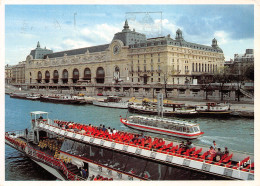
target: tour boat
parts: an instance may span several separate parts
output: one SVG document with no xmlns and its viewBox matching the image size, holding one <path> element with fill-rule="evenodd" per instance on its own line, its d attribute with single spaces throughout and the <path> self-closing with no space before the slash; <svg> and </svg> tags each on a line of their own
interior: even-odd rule
<svg viewBox="0 0 260 186">
<path fill-rule="evenodd" d="M 195 108 L 195 109 L 199 114 L 200 115 L 208 116 L 212 115 L 217 116 L 215 115 L 221 116 L 226 115 L 230 115 L 231 111 L 230 110 L 230 105 L 226 104 L 220 104 L 213 102 L 208 102 L 204 105 L 197 105 Z"/>
<path fill-rule="evenodd" d="M 35 101 L 33 100 L 39 100 L 40 99 L 40 95 L 29 95 L 25 98 L 31 100 Z"/>
<path fill-rule="evenodd" d="M 41 102 L 47 102 L 56 103 L 71 104 L 86 104 L 86 101 L 82 100 L 80 100 L 71 96 L 63 96 L 65 95 L 61 96 L 47 95 L 45 96 L 41 96 L 40 99 Z"/>
<path fill-rule="evenodd" d="M 10 131 L 5 133 L 5 143 L 11 147 L 16 149 L 23 153 L 36 163 L 61 180 L 163 180 L 254 180 L 254 154 L 238 152 L 232 150 L 218 161 L 214 161 L 214 157 L 208 154 L 209 147 L 197 146 L 187 149 L 179 147 L 179 142 L 171 141 L 165 139 L 148 137 L 140 138 L 135 134 L 129 132 L 104 130 L 94 126 L 58 120 L 50 120 L 48 117 L 48 112 L 36 111 L 31 112 L 31 128 L 19 131 Z M 87 174 L 81 174 L 82 168 L 87 170 Z"/>
<path fill-rule="evenodd" d="M 28 99 L 26 97 L 29 95 L 26 93 L 10 93 L 10 97 L 13 98 L 24 99 Z"/>
<path fill-rule="evenodd" d="M 120 121 L 125 125 L 131 128 L 143 131 L 156 133 L 165 135 L 172 136 L 189 139 L 194 139 L 198 138 L 204 134 L 204 132 L 201 132 L 200 129 L 199 124 L 196 124 L 184 121 L 162 118 L 155 117 L 135 116 L 131 116 L 126 119 L 121 118 Z"/>
<path fill-rule="evenodd" d="M 163 107 L 163 115 L 166 116 L 187 117 L 196 117 L 198 114 L 198 112 L 194 109 L 189 108 L 182 106 L 174 104 L 173 108 L 165 107 Z M 128 110 L 133 113 L 147 114 L 152 115 L 158 115 L 158 110 L 156 105 L 145 105 L 136 103 L 132 103 L 128 105 Z"/>
<path fill-rule="evenodd" d="M 127 109 L 128 107 L 128 102 L 123 101 L 122 98 L 115 96 L 108 96 L 107 99 L 101 100 L 103 101 L 98 100 L 94 100 L 93 103 L 93 105 L 104 107 L 116 108 Z"/>
</svg>

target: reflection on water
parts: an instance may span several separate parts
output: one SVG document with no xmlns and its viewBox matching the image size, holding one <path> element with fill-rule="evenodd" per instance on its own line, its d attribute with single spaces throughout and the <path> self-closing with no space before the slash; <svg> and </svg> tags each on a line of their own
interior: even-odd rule
<svg viewBox="0 0 260 186">
<path fill-rule="evenodd" d="M 120 130 L 138 133 L 139 131 L 124 126 L 120 121 L 120 116 L 124 117 L 128 114 L 126 109 L 117 109 L 98 107 L 91 105 L 83 105 L 79 106 L 75 105 L 69 105 L 46 103 L 36 101 L 13 99 L 6 95 L 5 98 L 5 127 L 6 131 L 17 130 L 21 130 L 30 127 L 30 111 L 45 111 L 49 112 L 49 118 L 77 122 L 85 124 L 90 124 L 97 125 L 104 124 L 107 126 Z M 197 118 L 195 119 L 188 119 L 186 120 L 199 123 L 201 130 L 206 133 L 200 138 L 192 141 L 196 144 L 202 144 L 209 147 L 214 139 L 219 147 L 223 148 L 226 146 L 230 149 L 254 153 L 254 119 L 230 118 L 226 118 L 222 119 L 218 118 Z M 43 169 L 20 152 L 13 149 L 6 145 L 5 152 L 5 166 L 6 180 L 55 180 L 56 178 Z M 166 138 L 181 141 L 179 138 L 163 136 Z M 144 133 L 147 135 L 158 136 L 163 137 L 160 135 L 149 133 Z"/>
</svg>

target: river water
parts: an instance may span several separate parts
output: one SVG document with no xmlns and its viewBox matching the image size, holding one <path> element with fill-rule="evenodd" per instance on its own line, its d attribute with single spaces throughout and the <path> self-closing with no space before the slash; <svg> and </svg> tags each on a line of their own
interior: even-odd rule
<svg viewBox="0 0 260 186">
<path fill-rule="evenodd" d="M 109 126 L 116 129 L 125 131 L 138 132 L 123 125 L 120 121 L 120 116 L 125 117 L 127 113 L 127 109 L 116 109 L 99 107 L 91 105 L 70 105 L 47 103 L 42 102 L 10 98 L 8 95 L 5 95 L 5 131 L 20 130 L 30 127 L 30 112 L 35 111 L 45 111 L 49 112 L 49 118 L 76 122 L 86 124 L 90 123 L 94 125 L 104 124 L 108 127 Z M 218 146 L 223 149 L 226 145 L 230 150 L 243 151 L 253 153 L 254 151 L 254 119 L 236 118 L 198 118 L 194 119 L 187 119 L 200 124 L 201 131 L 206 133 L 200 138 L 192 141 L 195 144 L 199 144 L 207 146 L 211 145 L 213 140 L 215 140 Z M 5 180 L 56 180 L 56 178 L 50 174 L 20 152 L 6 145 L 5 146 Z M 182 140 L 174 137 L 166 137 L 175 140 Z M 156 134 L 146 133 L 146 135 L 157 136 Z"/>
</svg>

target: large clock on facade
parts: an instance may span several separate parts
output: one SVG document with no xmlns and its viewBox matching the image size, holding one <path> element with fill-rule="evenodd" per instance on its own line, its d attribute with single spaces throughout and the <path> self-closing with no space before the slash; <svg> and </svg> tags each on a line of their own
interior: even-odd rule
<svg viewBox="0 0 260 186">
<path fill-rule="evenodd" d="M 120 48 L 118 45 L 115 45 L 113 48 L 113 53 L 116 54 L 119 52 Z"/>
</svg>

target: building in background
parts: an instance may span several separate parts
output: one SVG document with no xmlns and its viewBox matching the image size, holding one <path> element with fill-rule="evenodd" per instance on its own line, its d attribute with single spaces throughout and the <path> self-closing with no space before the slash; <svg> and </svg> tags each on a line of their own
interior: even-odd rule
<svg viewBox="0 0 260 186">
<path fill-rule="evenodd" d="M 195 85 L 203 83 L 201 77 L 205 80 L 205 77 L 211 78 L 218 69 L 224 66 L 224 55 L 215 38 L 212 41 L 211 46 L 192 43 L 185 40 L 180 29 L 177 29 L 175 39 L 168 35 L 163 37 L 147 38 L 144 34 L 136 32 L 135 29 L 130 30 L 127 20 L 126 20 L 122 31 L 115 34 L 111 42 L 107 44 L 64 51 L 54 53 L 50 50 L 40 48 L 39 41 L 36 49 L 32 51 L 26 58 L 24 79 L 25 83 L 29 88 L 33 88 L 37 87 L 51 89 L 76 90 L 83 91 L 94 94 L 99 93 L 114 94 L 117 92 L 122 92 L 130 96 L 135 95 L 150 95 L 161 92 L 167 89 L 167 94 L 173 97 L 180 93 L 183 94 L 184 90 L 174 89 L 179 85 Z M 197 94 L 198 90 L 190 90 L 189 94 L 193 95 L 193 91 Z M 14 82 L 23 82 L 19 80 Z"/>
<path fill-rule="evenodd" d="M 20 62 L 16 65 L 14 65 L 10 68 L 12 68 L 12 73 L 11 71 L 12 77 L 12 78 L 11 82 L 15 84 L 20 84 L 25 83 L 25 68 L 26 62 L 24 61 L 22 62 Z"/>
<path fill-rule="evenodd" d="M 177 30 L 175 39 L 171 39 L 170 35 L 164 37 L 152 38 L 146 39 L 145 35 L 129 29 L 128 23 L 126 21 L 122 32 L 116 33 L 111 43 L 103 45 L 52 53 L 45 55 L 44 59 L 36 58 L 31 53 L 26 60 L 26 83 L 54 83 L 61 84 L 82 82 L 86 80 L 93 83 L 103 83 L 107 84 L 112 83 L 152 84 L 183 84 L 187 83 L 191 84 L 198 79 L 201 74 L 212 74 L 220 67 L 224 66 L 224 55 L 222 50 L 218 47 L 216 38 L 212 40 L 212 45 L 208 46 L 191 43 L 184 40 L 181 29 Z"/>
<path fill-rule="evenodd" d="M 5 67 L 5 84 L 10 84 L 12 80 L 12 66 L 11 66 L 7 64 Z"/>
<path fill-rule="evenodd" d="M 234 62 L 233 66 L 234 70 L 234 73 L 239 75 L 243 75 L 245 71 L 249 66 L 254 64 L 254 50 L 252 49 L 246 49 L 246 52 L 243 54 L 234 54 Z"/>
</svg>

